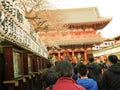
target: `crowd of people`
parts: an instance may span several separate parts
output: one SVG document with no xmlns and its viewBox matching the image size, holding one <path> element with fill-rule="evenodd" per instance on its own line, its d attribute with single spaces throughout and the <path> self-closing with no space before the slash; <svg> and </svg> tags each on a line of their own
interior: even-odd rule
<svg viewBox="0 0 120 90">
<path fill-rule="evenodd" d="M 106 62 L 102 63 L 96 63 L 94 57 L 90 57 L 88 61 L 88 63 L 81 62 L 79 63 L 72 63 L 68 60 L 63 60 L 55 62 L 55 66 L 54 64 L 53 66 L 51 62 L 48 62 L 47 67 L 48 68 L 44 70 L 42 76 L 41 75 L 42 86 L 41 90 L 120 90 L 120 64 L 117 56 L 115 55 L 109 55 Z"/>
</svg>

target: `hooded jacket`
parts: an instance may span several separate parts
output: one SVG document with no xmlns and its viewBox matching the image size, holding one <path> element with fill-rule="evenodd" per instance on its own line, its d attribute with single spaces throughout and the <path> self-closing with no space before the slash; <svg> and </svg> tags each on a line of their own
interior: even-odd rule
<svg viewBox="0 0 120 90">
<path fill-rule="evenodd" d="M 103 73 L 103 75 L 101 83 L 101 90 L 120 90 L 120 63 L 115 63 L 117 64 L 112 65 L 108 70 Z"/>
<path fill-rule="evenodd" d="M 77 81 L 76 82 L 80 85 L 86 88 L 86 90 L 98 90 L 98 88 L 97 84 L 95 80 L 88 78 L 79 79 L 81 78 L 77 79 Z"/>
</svg>

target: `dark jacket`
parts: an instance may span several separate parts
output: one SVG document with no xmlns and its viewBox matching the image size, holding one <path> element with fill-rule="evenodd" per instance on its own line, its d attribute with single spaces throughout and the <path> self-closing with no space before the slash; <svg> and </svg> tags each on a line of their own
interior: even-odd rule
<svg viewBox="0 0 120 90">
<path fill-rule="evenodd" d="M 118 63 L 113 65 L 108 69 L 108 70 L 103 73 L 103 75 L 101 83 L 101 90 L 120 90 L 120 63 Z"/>
<path fill-rule="evenodd" d="M 101 78 L 101 71 L 102 67 L 99 65 L 95 63 L 87 65 L 88 70 L 89 72 L 88 77 L 94 79 L 96 81 L 98 82 L 96 83 L 100 82 Z"/>
<path fill-rule="evenodd" d="M 87 65 L 87 67 L 89 72 L 88 77 L 93 79 L 97 82 L 98 88 L 99 89 L 100 89 L 101 75 L 102 75 L 101 70 L 102 72 L 102 67 L 99 65 L 95 63 L 94 63 Z"/>
</svg>

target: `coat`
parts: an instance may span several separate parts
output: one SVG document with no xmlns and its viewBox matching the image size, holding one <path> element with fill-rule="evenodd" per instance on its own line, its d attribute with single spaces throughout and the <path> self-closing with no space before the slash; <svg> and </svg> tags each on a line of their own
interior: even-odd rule
<svg viewBox="0 0 120 90">
<path fill-rule="evenodd" d="M 115 63 L 117 64 L 112 65 L 109 69 L 104 72 L 103 75 L 101 83 L 101 90 L 120 90 L 120 63 Z"/>
<path fill-rule="evenodd" d="M 72 79 L 68 77 L 62 77 L 58 79 L 56 83 L 52 86 L 52 90 L 87 90 L 85 88 L 79 85 Z M 44 90 L 49 90 L 49 87 L 48 87 Z"/>
</svg>

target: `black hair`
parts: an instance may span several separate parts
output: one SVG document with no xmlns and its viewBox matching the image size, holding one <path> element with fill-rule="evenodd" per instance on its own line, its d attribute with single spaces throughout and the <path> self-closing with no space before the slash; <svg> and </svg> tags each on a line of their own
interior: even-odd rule
<svg viewBox="0 0 120 90">
<path fill-rule="evenodd" d="M 89 57 L 89 62 L 93 62 L 94 61 L 94 57 Z"/>
<path fill-rule="evenodd" d="M 78 71 L 81 76 L 83 76 L 87 75 L 87 68 L 84 64 L 80 63 L 78 66 Z"/>
<path fill-rule="evenodd" d="M 47 63 L 47 68 L 51 68 L 52 66 L 52 64 L 49 60 Z"/>
<path fill-rule="evenodd" d="M 117 63 L 118 59 L 119 58 L 115 55 L 109 55 L 108 58 L 109 61 L 114 64 Z"/>
<path fill-rule="evenodd" d="M 73 67 L 71 63 L 67 60 L 61 60 L 60 62 L 59 60 L 56 64 L 56 71 L 60 77 L 62 76 L 67 77 L 71 77 L 73 74 Z"/>
</svg>

